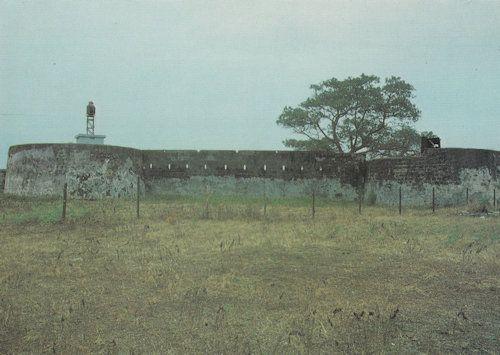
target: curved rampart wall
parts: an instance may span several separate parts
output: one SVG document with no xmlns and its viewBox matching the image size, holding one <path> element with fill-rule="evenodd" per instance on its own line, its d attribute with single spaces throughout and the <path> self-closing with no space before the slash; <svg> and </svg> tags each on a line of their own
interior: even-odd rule
<svg viewBox="0 0 500 355">
<path fill-rule="evenodd" d="M 466 204 L 467 188 L 470 202 L 493 202 L 493 189 L 500 190 L 500 152 L 492 150 L 448 148 L 446 149 L 430 149 L 420 156 L 408 158 L 397 158 L 379 159 L 368 162 L 366 193 L 366 198 L 373 199 L 383 204 L 397 204 L 399 200 L 399 190 L 401 186 L 403 205 L 428 206 L 432 205 L 432 189 L 435 188 L 435 200 L 438 206 L 457 205 Z"/>
<path fill-rule="evenodd" d="M 135 149 L 111 146 L 102 146 L 75 144 L 35 144 L 14 146 L 9 149 L 5 187 L 5 192 L 20 195 L 42 196 L 61 195 L 64 183 L 68 184 L 68 195 L 86 198 L 98 198 L 108 196 L 116 197 L 130 196 L 136 193 L 137 187 L 137 177 L 141 172 L 141 152 Z"/>
<path fill-rule="evenodd" d="M 0 193 L 2 193 L 4 189 L 5 179 L 6 174 L 6 170 L 4 169 L 0 169 Z"/>
</svg>

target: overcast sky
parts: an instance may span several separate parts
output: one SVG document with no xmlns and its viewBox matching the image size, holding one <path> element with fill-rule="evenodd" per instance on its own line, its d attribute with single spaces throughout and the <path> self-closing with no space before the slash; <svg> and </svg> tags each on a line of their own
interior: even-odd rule
<svg viewBox="0 0 500 355">
<path fill-rule="evenodd" d="M 73 142 L 76 134 L 85 132 L 85 106 L 91 98 L 97 106 L 96 134 L 105 134 L 107 144 L 154 149 L 283 149 L 282 140 L 289 136 L 289 132 L 277 126 L 275 121 L 285 105 L 296 105 L 310 95 L 309 85 L 334 77 L 340 79 L 365 73 L 384 77 L 396 74 L 416 87 L 416 102 L 423 114 L 416 127 L 420 130 L 431 130 L 440 135 L 444 146 L 500 149 L 500 1 L 268 1 L 56 1 L 0 1 L 0 167 L 5 167 L 9 145 L 40 142 Z"/>
</svg>

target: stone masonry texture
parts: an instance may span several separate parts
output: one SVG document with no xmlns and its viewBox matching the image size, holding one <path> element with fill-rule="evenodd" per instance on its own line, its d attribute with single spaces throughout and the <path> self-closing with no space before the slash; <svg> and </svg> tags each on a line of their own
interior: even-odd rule
<svg viewBox="0 0 500 355">
<path fill-rule="evenodd" d="M 432 189 L 434 188 L 437 205 L 446 206 L 465 204 L 466 200 L 466 192 L 469 188 L 469 202 L 493 202 L 493 189 L 500 190 L 500 152 L 487 150 L 450 148 L 448 149 L 428 149 L 421 156 L 408 158 L 379 159 L 367 162 L 367 183 L 365 187 L 367 196 L 373 196 L 379 202 L 383 204 L 397 204 L 399 199 L 399 188 L 402 188 L 403 202 L 406 205 L 423 206 L 432 204 Z"/>
<path fill-rule="evenodd" d="M 6 171 L 5 169 L 0 169 L 0 193 L 3 192 L 4 188 L 5 181 Z"/>
<path fill-rule="evenodd" d="M 367 161 L 361 156 L 340 155 L 324 152 L 286 151 L 254 151 L 138 150 L 124 147 L 71 144 L 34 144 L 10 147 L 5 179 L 5 193 L 37 196 L 62 194 L 63 184 L 67 182 L 69 195 L 80 198 L 131 197 L 136 194 L 138 180 L 141 193 L 156 195 L 180 194 L 185 195 L 217 194 L 278 197 L 310 195 L 313 190 L 319 195 L 332 199 L 355 200 L 359 192 L 382 204 L 393 204 L 398 202 L 399 187 L 401 187 L 406 205 L 429 205 L 433 187 L 437 193 L 437 200 L 440 205 L 449 205 L 463 202 L 465 189 L 469 188 L 470 199 L 485 200 L 492 197 L 493 189 L 499 189 L 500 163 L 500 152 L 475 149 L 430 149 L 420 156 L 409 158 L 396 158 Z"/>
</svg>

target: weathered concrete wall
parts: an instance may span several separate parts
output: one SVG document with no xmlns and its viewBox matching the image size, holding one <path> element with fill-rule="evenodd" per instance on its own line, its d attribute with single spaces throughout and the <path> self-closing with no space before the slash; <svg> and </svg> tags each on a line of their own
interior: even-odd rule
<svg viewBox="0 0 500 355">
<path fill-rule="evenodd" d="M 3 193 L 4 186 L 5 182 L 6 170 L 4 169 L 0 169 L 0 193 Z"/>
<path fill-rule="evenodd" d="M 432 189 L 435 188 L 436 203 L 442 206 L 466 204 L 466 189 L 469 188 L 469 201 L 476 202 L 493 201 L 493 188 L 500 189 L 500 152 L 476 149 L 429 149 L 421 157 L 404 158 L 380 159 L 368 162 L 367 184 L 366 189 L 368 198 L 375 195 L 377 201 L 383 204 L 397 204 L 399 199 L 399 187 L 402 187 L 403 204 L 417 206 L 432 205 Z"/>
<path fill-rule="evenodd" d="M 73 144 L 35 144 L 10 147 L 6 183 L 6 192 L 21 195 L 60 195 L 66 181 L 70 195 L 85 198 L 98 198 L 108 196 L 135 196 L 137 176 L 140 176 L 141 190 L 151 194 L 173 194 L 202 195 L 206 193 L 259 196 L 265 192 L 267 196 L 300 196 L 309 195 L 314 187 L 318 194 L 332 198 L 351 200 L 355 198 L 357 189 L 363 184 L 363 175 L 360 169 L 363 157 L 356 158 L 319 152 L 267 151 L 142 151 L 126 148 L 107 146 L 96 146 Z"/>
<path fill-rule="evenodd" d="M 318 194 L 334 198 L 353 200 L 356 195 L 356 190 L 363 182 L 363 176 L 360 172 L 362 157 L 354 159 L 352 157 L 318 152 L 278 151 L 143 151 L 144 177 L 147 191 L 153 194 L 172 194 L 201 195 L 208 191 L 217 194 L 261 196 L 265 192 L 267 196 L 304 196 L 310 194 L 311 188 L 316 187 Z"/>
<path fill-rule="evenodd" d="M 71 195 L 86 198 L 132 196 L 136 194 L 138 175 L 141 191 L 154 195 L 169 194 L 202 195 L 208 192 L 215 194 L 261 196 L 265 193 L 268 197 L 309 195 L 314 187 L 318 195 L 334 199 L 355 200 L 359 189 L 364 187 L 365 198 L 373 199 L 382 204 L 397 204 L 399 187 L 402 187 L 404 205 L 424 206 L 430 205 L 434 186 L 438 205 L 456 205 L 465 203 L 465 192 L 468 187 L 470 201 L 492 201 L 494 187 L 500 192 L 500 152 L 474 149 L 431 149 L 421 156 L 410 158 L 382 159 L 366 162 L 363 156 L 355 157 L 318 152 L 274 151 L 141 151 L 129 148 L 72 144 L 35 144 L 10 147 L 5 184 L 5 192 L 20 195 L 60 195 L 66 181 Z"/>
<path fill-rule="evenodd" d="M 262 197 L 264 194 L 268 197 L 299 197 L 310 196 L 314 188 L 318 196 L 341 200 L 354 200 L 357 195 L 357 189 L 351 185 L 342 184 L 336 179 L 327 178 L 319 179 L 289 180 L 263 178 L 259 177 L 243 178 L 236 178 L 233 176 L 193 176 L 186 179 L 174 178 L 164 179 L 153 181 L 148 188 L 150 193 L 154 195 L 171 194 L 195 196 L 202 196 L 208 193 L 219 195 L 244 196 Z"/>
<path fill-rule="evenodd" d="M 100 146 L 73 144 L 36 144 L 30 145 L 13 146 L 9 150 L 5 188 L 5 192 L 13 194 L 38 196 L 49 195 L 58 195 L 62 193 L 64 183 L 68 183 L 68 193 L 73 196 L 88 198 L 98 198 L 108 196 L 117 197 L 135 195 L 137 187 L 137 177 L 141 172 L 141 152 L 134 149 L 110 146 Z"/>
</svg>

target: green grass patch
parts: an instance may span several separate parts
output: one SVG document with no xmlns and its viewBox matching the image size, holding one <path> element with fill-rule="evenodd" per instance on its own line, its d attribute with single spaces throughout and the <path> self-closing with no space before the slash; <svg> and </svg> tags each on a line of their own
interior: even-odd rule
<svg viewBox="0 0 500 355">
<path fill-rule="evenodd" d="M 219 196 L 208 199 L 173 196 L 141 199 L 140 218 L 136 219 L 134 199 L 68 200 L 67 221 L 60 223 L 62 200 L 0 196 L 0 353 L 284 353 L 288 354 L 359 353 L 496 352 L 498 348 L 500 289 L 500 221 L 499 217 L 477 218 L 461 216 L 456 209 L 406 209 L 401 217 L 396 208 L 364 206 L 360 216 L 356 204 L 317 199 L 315 219 L 311 215 L 310 199 L 273 199 L 268 202 L 265 216 L 262 200 Z"/>
</svg>

